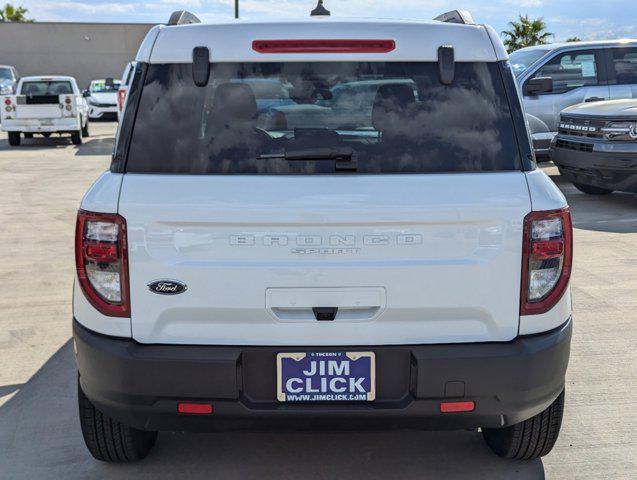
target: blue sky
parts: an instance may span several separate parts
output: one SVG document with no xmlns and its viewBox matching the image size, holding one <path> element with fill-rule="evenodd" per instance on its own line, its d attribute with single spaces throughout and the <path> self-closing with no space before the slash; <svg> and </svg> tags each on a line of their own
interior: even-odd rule
<svg viewBox="0 0 637 480">
<path fill-rule="evenodd" d="M 327 8 L 340 17 L 422 18 L 427 19 L 450 9 L 461 8 L 470 10 L 478 22 L 492 24 L 499 32 L 506 28 L 508 21 L 520 14 L 543 17 L 558 41 L 573 36 L 590 39 L 637 37 L 637 2 L 626 0 L 411 0 L 390 1 L 376 0 L 324 0 Z M 185 8 L 199 15 L 206 21 L 228 21 L 232 20 L 234 0 L 19 0 L 13 0 L 15 5 L 21 4 L 30 9 L 31 16 L 40 21 L 63 21 L 142 22 L 157 23 L 166 21 L 171 11 Z M 242 18 L 254 19 L 307 16 L 317 0 L 240 0 Z"/>
</svg>

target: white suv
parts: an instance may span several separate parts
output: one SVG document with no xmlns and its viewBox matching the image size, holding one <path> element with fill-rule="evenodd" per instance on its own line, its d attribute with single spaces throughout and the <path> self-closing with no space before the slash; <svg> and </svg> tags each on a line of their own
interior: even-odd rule
<svg viewBox="0 0 637 480">
<path fill-rule="evenodd" d="M 572 257 L 571 217 L 565 198 L 545 174 L 536 168 L 514 77 L 498 34 L 488 26 L 452 23 L 468 16 L 446 15 L 453 22 L 361 21 L 323 18 L 304 21 L 214 25 L 180 24 L 153 27 L 139 50 L 111 166 L 85 195 L 78 214 L 76 240 L 77 279 L 74 294 L 74 341 L 79 371 L 80 420 L 87 447 L 95 458 L 113 463 L 140 459 L 150 451 L 159 430 L 203 430 L 247 426 L 400 426 L 449 429 L 481 429 L 488 444 L 499 456 L 524 459 L 545 455 L 552 449 L 560 428 L 571 333 L 570 277 Z M 256 79 L 275 81 L 288 92 L 293 105 L 257 109 Z M 334 109 L 329 100 L 338 86 L 363 81 L 375 88 L 370 105 L 353 95 Z"/>
</svg>

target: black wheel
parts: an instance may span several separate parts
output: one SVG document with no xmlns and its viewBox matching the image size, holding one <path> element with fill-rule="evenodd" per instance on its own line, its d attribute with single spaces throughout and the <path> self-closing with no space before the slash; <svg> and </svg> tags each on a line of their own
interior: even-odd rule
<svg viewBox="0 0 637 480">
<path fill-rule="evenodd" d="M 8 132 L 8 141 L 10 146 L 19 146 L 21 142 L 20 132 Z"/>
<path fill-rule="evenodd" d="M 584 193 L 592 195 L 605 195 L 609 194 L 614 191 L 610 189 L 601 188 L 593 186 L 576 183 L 572 184 L 579 190 Z"/>
<path fill-rule="evenodd" d="M 51 133 L 49 132 L 46 132 L 42 133 L 42 134 L 44 138 L 49 138 L 51 135 Z"/>
<path fill-rule="evenodd" d="M 32 134 L 34 133 L 29 132 L 25 132 L 24 135 L 25 139 L 32 139 L 34 135 Z"/>
<path fill-rule="evenodd" d="M 89 127 L 89 120 L 87 119 L 85 124 L 82 128 L 81 133 L 82 137 L 84 137 L 85 138 L 90 136 Z"/>
<path fill-rule="evenodd" d="M 511 459 L 533 459 L 547 455 L 552 449 L 558 437 L 562 421 L 564 405 L 564 390 L 558 397 L 547 409 L 528 420 L 502 429 L 494 429 L 482 428 L 482 434 L 487 444 L 498 456 Z"/>
<path fill-rule="evenodd" d="M 146 457 L 153 447 L 157 438 L 157 432 L 142 431 L 125 425 L 105 415 L 98 410 L 94 406 L 84 394 L 78 381 L 78 398 L 80 422 L 84 441 L 91 455 L 98 460 L 107 462 L 120 463 L 140 460 Z"/>
<path fill-rule="evenodd" d="M 78 145 L 82 144 L 82 139 L 81 132 L 79 131 L 77 132 L 73 132 L 71 135 L 71 140 L 74 145 Z"/>
</svg>

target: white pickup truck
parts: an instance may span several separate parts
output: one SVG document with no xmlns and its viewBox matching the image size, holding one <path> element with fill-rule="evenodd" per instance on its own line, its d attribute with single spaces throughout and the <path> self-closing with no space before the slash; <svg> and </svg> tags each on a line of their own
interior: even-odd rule
<svg viewBox="0 0 637 480">
<path fill-rule="evenodd" d="M 141 46 L 126 99 L 110 170 L 101 176 L 83 198 L 77 218 L 73 331 L 79 378 L 78 400 L 82 433 L 91 455 L 106 462 L 139 460 L 149 453 L 160 430 L 203 430 L 233 427 L 325 426 L 478 429 L 496 455 L 524 460 L 548 454 L 560 431 L 572 326 L 569 282 L 573 252 L 570 210 L 560 190 L 536 165 L 515 80 L 503 45 L 496 31 L 455 12 L 435 21 L 342 20 L 329 18 L 215 25 L 189 24 L 194 19 L 180 11 L 175 22 L 152 28 Z M 284 87 L 297 108 L 275 107 L 279 94 L 267 96 L 273 83 Z M 330 102 L 340 90 L 354 88 L 346 101 Z M 297 112 L 321 110 L 298 121 Z"/>
<path fill-rule="evenodd" d="M 21 142 L 21 134 L 26 138 L 32 138 L 34 134 L 40 134 L 48 138 L 52 133 L 63 134 L 70 134 L 72 142 L 77 145 L 82 143 L 82 137 L 88 137 L 89 131 L 88 106 L 86 100 L 80 91 L 74 78 L 67 76 L 31 76 L 20 78 L 15 95 L 5 95 L 1 97 L 2 105 L 1 119 L 2 123 L 2 131 L 8 132 L 9 144 L 13 146 L 19 146 Z"/>
</svg>

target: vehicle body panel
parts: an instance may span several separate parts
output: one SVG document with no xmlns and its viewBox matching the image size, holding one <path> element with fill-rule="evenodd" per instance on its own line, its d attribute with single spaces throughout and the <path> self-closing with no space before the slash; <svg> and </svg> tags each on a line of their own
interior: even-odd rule
<svg viewBox="0 0 637 480">
<path fill-rule="evenodd" d="M 133 335 L 140 342 L 262 345 L 327 344 L 342 345 L 484 341 L 505 341 L 517 336 L 521 251 L 521 219 L 532 209 L 523 172 L 500 173 L 326 177 L 189 176 L 125 174 L 118 211 L 128 221 Z M 336 289 L 347 287 L 385 289 L 387 306 L 381 316 L 368 318 L 364 329 L 351 317 L 321 324 L 300 310 L 292 322 L 273 317 L 265 302 L 269 288 Z M 189 286 L 184 294 L 167 297 L 155 295 L 146 285 L 160 278 L 179 280 Z"/>
</svg>

